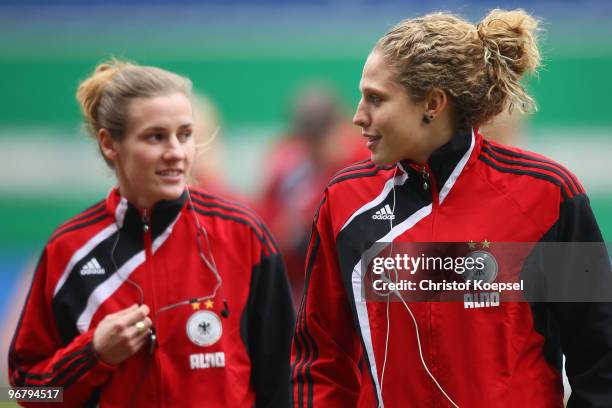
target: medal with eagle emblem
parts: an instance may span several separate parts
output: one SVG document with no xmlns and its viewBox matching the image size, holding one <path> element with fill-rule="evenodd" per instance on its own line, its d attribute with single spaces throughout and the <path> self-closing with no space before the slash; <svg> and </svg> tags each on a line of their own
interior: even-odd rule
<svg viewBox="0 0 612 408">
<path fill-rule="evenodd" d="M 472 267 L 466 267 L 463 277 L 466 282 L 469 281 L 480 280 L 486 283 L 491 283 L 495 281 L 498 271 L 498 264 L 496 259 L 490 252 L 482 250 L 477 250 L 469 253 L 465 258 L 472 258 L 474 262 Z M 479 261 L 483 267 L 481 268 L 478 267 Z"/>
<path fill-rule="evenodd" d="M 214 312 L 206 310 L 195 312 L 188 320 L 186 327 L 187 336 L 196 345 L 204 347 L 215 344 L 220 338 L 222 334 L 222 324 L 221 320 Z"/>
</svg>

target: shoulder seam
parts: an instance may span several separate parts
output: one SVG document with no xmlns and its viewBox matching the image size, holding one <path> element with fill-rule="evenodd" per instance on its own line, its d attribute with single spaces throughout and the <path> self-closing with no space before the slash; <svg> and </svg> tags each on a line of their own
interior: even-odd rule
<svg viewBox="0 0 612 408">
<path fill-rule="evenodd" d="M 90 217 L 104 210 L 105 206 L 105 200 L 102 200 L 97 203 L 91 206 L 72 217 L 58 226 L 55 231 L 56 232 L 71 225 Z"/>
<path fill-rule="evenodd" d="M 193 201 L 197 204 L 202 207 L 211 208 L 218 208 L 225 211 L 229 212 L 233 214 L 239 214 L 252 223 L 253 228 L 259 231 L 262 234 L 262 238 L 265 234 L 266 238 L 268 238 L 267 234 L 263 226 L 257 219 L 253 217 L 247 212 L 239 209 L 226 206 L 219 203 L 208 203 L 199 199 L 200 198 L 192 197 Z"/>
<path fill-rule="evenodd" d="M 324 203 L 326 202 L 327 198 L 327 194 L 324 194 L 323 197 L 319 203 L 315 212 L 314 217 L 314 224 L 316 225 L 318 221 L 320 210 Z"/>
<path fill-rule="evenodd" d="M 557 179 L 552 176 L 545 174 L 532 170 L 525 170 L 514 168 L 506 167 L 495 163 L 488 158 L 483 155 L 480 155 L 479 160 L 485 163 L 489 166 L 498 171 L 505 173 L 521 175 L 526 175 L 530 176 L 547 181 L 553 184 L 558 187 L 561 192 L 564 201 L 569 198 L 561 181 Z"/>
<path fill-rule="evenodd" d="M 77 224 L 75 224 L 70 226 L 63 229 L 59 231 L 54 232 L 49 239 L 47 243 L 51 243 L 61 236 L 69 232 L 75 231 L 91 225 L 97 224 L 106 219 L 111 218 L 110 214 L 105 213 L 97 217 Z"/>
<path fill-rule="evenodd" d="M 270 246 L 274 248 L 275 252 L 279 252 L 278 246 L 271 233 L 259 216 L 254 210 L 245 205 L 210 194 L 204 193 L 196 190 L 191 192 L 203 199 L 214 200 L 219 203 L 208 203 L 195 197 L 191 197 L 201 205 L 207 207 L 218 207 L 227 211 L 242 214 L 246 217 L 261 230 L 263 236 L 265 236 L 269 242 Z"/>
<path fill-rule="evenodd" d="M 356 173 L 349 174 L 335 178 L 330 181 L 327 186 L 328 188 L 335 184 L 348 180 L 357 178 L 370 177 L 377 175 L 379 171 L 384 170 L 388 170 L 392 169 L 395 165 L 389 165 L 387 166 L 376 166 L 374 170 L 370 171 L 363 171 Z"/>
<path fill-rule="evenodd" d="M 563 179 L 568 188 L 574 195 L 577 194 L 584 193 L 584 190 L 573 173 L 561 164 L 549 159 L 538 157 L 525 152 L 516 152 L 493 144 L 488 141 L 484 141 L 484 146 L 494 152 L 508 156 L 509 156 L 518 161 L 521 159 L 539 163 L 552 167 L 547 169 L 555 173 Z M 521 162 L 521 165 L 542 168 L 535 163 L 526 162 Z"/>
<path fill-rule="evenodd" d="M 573 187 L 571 182 L 568 179 L 566 175 L 562 173 L 559 169 L 548 165 L 528 162 L 515 159 L 505 158 L 500 156 L 491 150 L 486 146 L 484 146 L 482 152 L 485 153 L 496 161 L 500 163 L 512 166 L 519 166 L 530 169 L 537 172 L 542 171 L 553 173 L 555 178 L 561 183 L 560 187 L 566 190 L 568 197 L 570 197 L 578 193 Z"/>
<path fill-rule="evenodd" d="M 375 164 L 368 159 L 366 159 L 352 164 L 340 170 L 333 175 L 331 179 L 333 180 L 333 179 L 342 174 L 348 173 L 354 171 L 375 167 Z"/>
<path fill-rule="evenodd" d="M 250 228 L 253 232 L 262 245 L 266 248 L 270 254 L 277 254 L 276 248 L 273 249 L 269 242 L 265 239 L 263 235 L 255 228 L 255 224 L 248 219 L 236 214 L 229 214 L 216 210 L 206 210 L 194 205 L 194 210 L 198 213 L 202 215 L 209 216 L 217 216 L 223 219 L 230 220 L 243 224 Z"/>
</svg>

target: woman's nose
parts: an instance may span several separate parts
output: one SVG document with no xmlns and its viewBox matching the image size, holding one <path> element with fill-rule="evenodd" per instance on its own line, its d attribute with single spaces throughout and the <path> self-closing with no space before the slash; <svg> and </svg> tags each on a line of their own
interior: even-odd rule
<svg viewBox="0 0 612 408">
<path fill-rule="evenodd" d="M 367 128 L 369 125 L 369 119 L 363 107 L 363 105 L 362 100 L 361 100 L 358 105 L 355 113 L 352 120 L 355 125 L 360 127 L 363 129 Z"/>
<path fill-rule="evenodd" d="M 176 135 L 172 135 L 169 139 L 166 151 L 165 150 L 164 158 L 168 160 L 181 160 L 185 158 L 186 154 L 182 144 L 181 144 Z"/>
</svg>

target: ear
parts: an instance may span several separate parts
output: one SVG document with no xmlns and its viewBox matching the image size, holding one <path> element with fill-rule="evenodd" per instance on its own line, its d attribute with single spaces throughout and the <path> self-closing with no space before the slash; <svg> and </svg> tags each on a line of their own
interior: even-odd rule
<svg viewBox="0 0 612 408">
<path fill-rule="evenodd" d="M 98 131 L 97 138 L 100 150 L 107 161 L 113 163 L 117 160 L 118 154 L 117 147 L 117 143 L 112 137 L 110 132 L 106 128 L 102 128 Z"/>
<path fill-rule="evenodd" d="M 440 115 L 444 110 L 447 106 L 449 102 L 446 92 L 438 88 L 434 88 L 429 94 L 426 98 L 425 103 L 425 115 L 432 119 Z"/>
</svg>

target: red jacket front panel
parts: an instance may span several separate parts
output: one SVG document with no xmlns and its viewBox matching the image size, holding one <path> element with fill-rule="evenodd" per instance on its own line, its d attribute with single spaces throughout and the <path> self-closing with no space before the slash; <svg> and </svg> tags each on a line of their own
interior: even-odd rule
<svg viewBox="0 0 612 408">
<path fill-rule="evenodd" d="M 270 406 L 286 406 L 289 345 L 293 322 L 293 311 L 282 260 L 270 235 L 257 216 L 247 209 L 192 188 L 190 202 L 186 192 L 179 200 L 161 202 L 147 212 L 134 208 L 114 190 L 108 198 L 62 226 L 49 240 L 39 263 L 10 352 L 10 373 L 12 384 L 18 386 L 64 386 L 64 406 L 146 407 L 206 406 L 217 407 Z M 106 365 L 95 356 L 92 345 L 93 332 L 101 318 L 136 303 L 149 305 L 157 339 L 117 366 Z M 222 279 L 222 285 L 212 297 L 217 281 L 202 257 L 213 259 Z"/>
<path fill-rule="evenodd" d="M 364 250 L 376 242 L 485 242 L 602 241 L 583 189 L 573 175 L 561 166 L 542 156 L 486 141 L 477 133 L 458 134 L 451 142 L 435 152 L 425 167 L 407 163 L 379 168 L 367 161 L 345 169 L 330 182 L 315 220 L 306 271 L 307 289 L 300 309 L 292 354 L 293 402 L 296 406 L 347 407 L 355 406 L 420 407 L 447 407 L 450 403 L 423 368 L 413 321 L 402 302 L 390 302 L 387 319 L 387 302 L 362 301 L 361 293 L 360 258 Z M 545 306 L 519 302 L 503 302 L 497 307 L 466 309 L 462 302 L 407 302 L 417 322 L 424 360 L 441 387 L 459 407 L 531 406 L 536 407 L 563 407 L 563 391 L 560 369 L 561 343 L 568 360 L 568 374 L 572 382 L 574 402 L 603 406 L 612 400 L 610 364 L 598 364 L 597 355 L 612 356 L 612 334 L 604 322 L 612 320 L 610 305 L 587 305 Z M 578 329 L 603 341 L 586 346 L 573 337 Z M 390 324 L 384 383 L 382 379 L 387 334 L 387 320 Z M 590 327 L 583 322 L 596 313 L 602 320 Z M 393 225 L 375 214 L 389 214 L 393 207 Z"/>
</svg>

